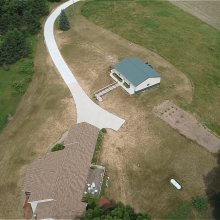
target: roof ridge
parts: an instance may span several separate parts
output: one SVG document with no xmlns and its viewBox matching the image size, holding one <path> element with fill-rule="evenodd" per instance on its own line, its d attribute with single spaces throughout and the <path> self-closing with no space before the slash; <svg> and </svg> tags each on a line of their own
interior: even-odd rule
<svg viewBox="0 0 220 220">
<path fill-rule="evenodd" d="M 149 75 L 143 71 L 142 69 L 139 68 L 138 66 L 131 61 L 132 59 L 137 59 L 137 60 L 140 60 L 141 62 L 144 62 L 138 58 L 126 58 L 129 59 L 129 62 L 131 62 L 134 66 L 137 67 L 141 72 L 144 73 L 148 78 L 151 78 L 151 77 L 149 77 Z M 131 59 L 131 60 L 130 59 Z M 141 83 L 140 84 L 141 84 Z"/>
</svg>

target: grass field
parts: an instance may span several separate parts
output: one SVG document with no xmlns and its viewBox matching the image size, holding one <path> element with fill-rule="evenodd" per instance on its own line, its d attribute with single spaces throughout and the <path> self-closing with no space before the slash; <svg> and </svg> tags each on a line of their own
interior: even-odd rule
<svg viewBox="0 0 220 220">
<path fill-rule="evenodd" d="M 11 118 L 14 113 L 16 108 L 28 86 L 31 80 L 31 74 L 28 74 L 20 72 L 22 65 L 24 65 L 24 62 L 28 62 L 31 61 L 31 58 L 25 58 L 10 66 L 7 66 L 11 69 L 7 70 L 2 67 L 0 69 L 0 107 L 1 105 L 0 112 L 0 133 L 2 130 L 6 125 L 8 120 L 8 116 L 11 115 Z M 31 43 L 32 53 L 28 56 L 32 57 L 35 53 L 36 43 L 36 37 L 29 37 L 27 41 Z M 16 91 L 12 86 L 13 83 L 20 83 L 20 92 L 17 94 L 12 95 L 14 94 L 12 93 Z"/>
<path fill-rule="evenodd" d="M 116 132 L 109 130 L 103 141 L 99 162 L 107 166 L 110 187 L 105 190 L 105 195 L 110 199 L 128 204 L 135 208 L 135 212 L 146 212 L 156 219 L 164 219 L 181 206 L 197 196 L 205 196 L 206 192 L 203 177 L 217 165 L 217 157 L 196 143 L 186 138 L 172 128 L 154 114 L 154 107 L 167 99 L 171 100 L 178 105 L 186 106 L 192 101 L 193 89 L 191 82 L 184 72 L 162 57 L 142 46 L 138 45 L 133 41 L 131 47 L 128 40 L 86 19 L 81 13 L 81 7 L 87 11 L 97 9 L 96 14 L 90 14 L 95 17 L 104 12 L 108 14 L 108 9 L 101 7 L 106 4 L 114 4 L 113 11 L 117 9 L 116 3 L 102 2 L 98 3 L 94 2 L 85 3 L 81 2 L 76 4 L 74 17 L 71 6 L 66 10 L 71 24 L 71 29 L 65 33 L 55 28 L 55 38 L 62 55 L 79 83 L 88 96 L 93 98 L 93 92 L 113 82 L 108 71 L 110 67 L 126 57 L 137 57 L 152 64 L 162 76 L 162 86 L 139 95 L 129 96 L 121 87 L 103 96 L 104 101 L 97 104 L 114 114 L 125 119 L 126 123 Z M 118 2 L 121 6 L 125 3 L 124 11 L 117 19 L 118 24 L 122 18 L 132 15 L 127 10 L 126 4 L 131 4 L 129 10 L 135 14 L 136 2 Z M 182 191 L 176 191 L 169 183 L 169 177 L 175 177 L 183 187 Z M 152 41 L 157 40 L 140 32 L 138 37 Z M 114 14 L 104 21 L 102 25 L 109 22 L 113 16 L 115 20 L 118 15 Z M 170 84 L 176 84 L 176 89 L 169 88 Z M 120 23 L 126 32 L 127 24 Z M 146 19 L 147 25 L 155 25 L 150 22 Z M 137 2 L 138 10 L 142 10 Z M 100 8 L 95 5 L 100 3 Z M 133 32 L 129 33 L 137 37 Z M 182 57 L 182 63 L 186 62 Z M 193 217 L 200 215 L 195 213 Z M 172 45 L 172 49 L 177 50 Z"/>
<path fill-rule="evenodd" d="M 218 96 L 220 85 L 220 32 L 191 15 L 185 12 L 168 2 L 152 1 L 128 2 L 130 1 L 92 1 L 85 4 L 82 9 L 83 15 L 96 24 L 112 31 L 129 40 L 145 47 L 157 53 L 168 60 L 185 73 L 186 73 L 193 83 L 195 90 L 192 103 L 183 107 L 192 112 L 195 112 L 208 127 L 220 136 L 220 115 L 218 112 L 220 101 L 220 96 Z"/>
<path fill-rule="evenodd" d="M 40 158 L 44 157 L 47 151 L 73 123 L 76 123 L 76 112 L 75 105 L 69 90 L 54 66 L 48 53 L 44 42 L 43 31 L 42 29 L 37 38 L 36 53 L 35 52 L 34 62 L 35 66 L 32 81 L 24 95 L 17 100 L 15 100 L 18 106 L 12 118 L 4 129 L 0 134 L 0 209 L 0 219 L 24 219 L 22 208 L 24 201 L 21 190 L 24 176 L 25 175 L 27 166 L 36 158 Z M 58 5 L 57 3 L 55 4 L 51 4 L 51 10 Z M 46 19 L 46 18 L 42 18 L 42 26 Z M 16 63 L 10 70 L 16 69 Z M 7 71 L 7 74 L 12 72 Z"/>
<path fill-rule="evenodd" d="M 187 1 L 174 1 L 170 0 L 171 3 L 188 12 L 197 17 L 203 21 L 220 30 L 220 12 L 219 14 L 220 8 L 220 1 L 209 1 L 211 0 L 203 1 L 204 0 L 195 1 L 191 0 Z"/>
<path fill-rule="evenodd" d="M 215 219 L 212 216 L 212 208 L 209 207 L 209 209 L 201 213 L 198 212 L 194 207 L 192 203 L 193 202 L 188 202 L 180 207 L 175 211 L 167 218 L 165 219 L 169 220 L 192 219 Z"/>
</svg>

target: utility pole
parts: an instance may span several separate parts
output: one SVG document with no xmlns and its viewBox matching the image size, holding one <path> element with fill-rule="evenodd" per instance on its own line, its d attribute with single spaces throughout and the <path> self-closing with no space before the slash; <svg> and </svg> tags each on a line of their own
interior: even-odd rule
<svg viewBox="0 0 220 220">
<path fill-rule="evenodd" d="M 74 0 L 73 1 L 73 15 L 75 15 L 75 11 L 74 4 Z"/>
</svg>

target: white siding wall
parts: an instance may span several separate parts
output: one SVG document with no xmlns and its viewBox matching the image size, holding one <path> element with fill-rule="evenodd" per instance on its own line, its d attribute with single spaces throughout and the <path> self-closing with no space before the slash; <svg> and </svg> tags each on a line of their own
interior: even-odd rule
<svg viewBox="0 0 220 220">
<path fill-rule="evenodd" d="M 122 75 L 119 76 L 124 80 L 122 81 L 126 82 L 129 86 L 130 84 L 130 88 L 131 88 L 135 91 L 136 88 L 135 87 L 131 82 Z"/>
<path fill-rule="evenodd" d="M 113 69 L 112 72 L 118 74 L 116 75 L 123 76 L 119 73 L 121 72 L 119 72 L 115 69 Z"/>
<path fill-rule="evenodd" d="M 154 85 L 160 83 L 161 79 L 161 77 L 157 77 L 153 78 L 150 78 L 145 81 L 137 86 L 135 91 L 138 91 Z"/>
<path fill-rule="evenodd" d="M 112 73 L 116 73 L 119 77 L 120 75 L 120 79 L 121 77 L 123 81 L 125 81 L 129 86 L 130 84 L 130 86 L 135 92 L 136 87 L 132 84 L 131 84 L 129 80 L 125 78 L 122 74 L 115 69 L 114 70 L 113 68 Z"/>
<path fill-rule="evenodd" d="M 132 89 L 134 89 L 134 91 L 138 91 L 154 85 L 160 83 L 161 79 L 161 77 L 150 78 L 145 81 L 144 82 L 140 84 L 136 87 L 127 79 L 119 72 L 115 69 L 114 69 L 110 71 L 114 72 L 128 84 L 129 84 Z"/>
</svg>

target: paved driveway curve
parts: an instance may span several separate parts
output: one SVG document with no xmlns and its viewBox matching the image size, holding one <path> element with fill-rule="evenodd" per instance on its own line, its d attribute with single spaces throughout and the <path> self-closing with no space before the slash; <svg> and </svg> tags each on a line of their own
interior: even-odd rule
<svg viewBox="0 0 220 220">
<path fill-rule="evenodd" d="M 99 128 L 110 128 L 117 131 L 121 127 L 125 120 L 118 117 L 108 112 L 100 107 L 91 100 L 82 89 L 76 80 L 73 74 L 65 62 L 57 46 L 54 36 L 54 30 L 53 32 L 54 23 L 59 14 L 60 14 L 61 10 L 66 8 L 73 4 L 71 0 L 70 0 L 57 8 L 48 18 L 45 24 L 44 29 L 44 36 L 47 47 L 50 54 L 54 63 L 70 90 L 75 102 L 77 111 L 77 123 L 83 122 L 87 122 Z M 75 0 L 76 2 L 80 0 Z"/>
</svg>

